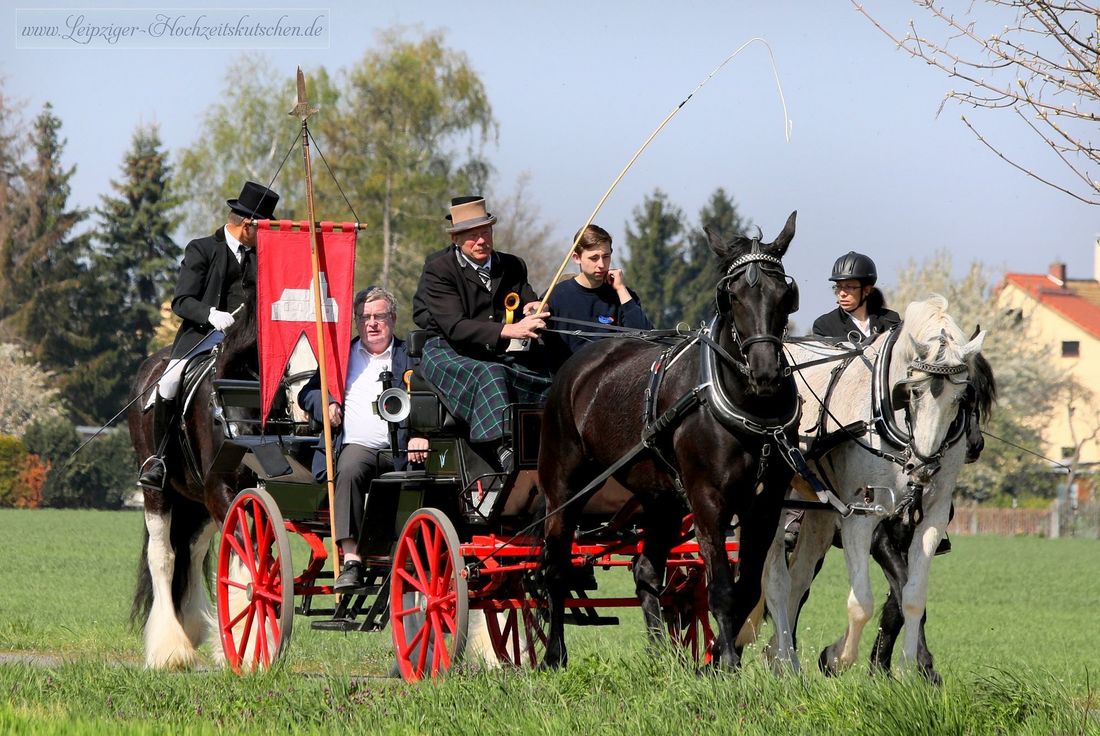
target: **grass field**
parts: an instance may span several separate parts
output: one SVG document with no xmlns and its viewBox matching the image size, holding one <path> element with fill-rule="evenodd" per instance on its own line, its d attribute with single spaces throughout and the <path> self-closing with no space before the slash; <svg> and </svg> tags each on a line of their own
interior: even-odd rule
<svg viewBox="0 0 1100 736">
<path fill-rule="evenodd" d="M 221 671 L 166 674 L 142 670 L 140 636 L 126 625 L 141 540 L 142 518 L 138 513 L 1 510 L 0 519 L 0 654 L 51 655 L 63 663 L 43 666 L 0 661 L 0 733 L 530 733 L 843 733 L 847 734 L 1038 733 L 1100 733 L 1100 701 L 1093 681 L 1100 670 L 1100 630 L 1096 625 L 1100 599 L 1100 545 L 1087 539 L 954 538 L 954 552 L 935 561 L 930 594 L 928 639 L 946 683 L 938 689 L 902 672 L 893 678 L 868 677 L 865 659 L 874 631 L 868 630 L 863 643 L 864 662 L 839 678 L 825 678 L 812 668 L 801 677 L 773 678 L 752 650 L 742 671 L 732 675 L 698 675 L 672 655 L 647 651 L 638 610 L 624 610 L 618 627 L 568 630 L 571 664 L 563 673 L 470 673 L 416 686 L 382 678 L 389 665 L 389 633 L 348 635 L 310 631 L 307 619 L 297 619 L 288 658 L 272 672 L 242 679 Z M 844 621 L 846 583 L 840 554 L 829 556 L 803 616 L 800 640 L 803 661 L 811 666 L 821 648 L 840 634 Z M 626 573 L 614 570 L 601 578 L 601 594 L 626 595 L 633 587 Z M 885 584 L 877 578 L 876 599 L 881 604 Z"/>
</svg>

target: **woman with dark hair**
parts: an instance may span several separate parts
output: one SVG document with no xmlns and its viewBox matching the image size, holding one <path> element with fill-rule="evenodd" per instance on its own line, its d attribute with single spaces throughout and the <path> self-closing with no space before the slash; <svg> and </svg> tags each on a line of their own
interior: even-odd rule
<svg viewBox="0 0 1100 736">
<path fill-rule="evenodd" d="M 897 312 L 887 309 L 882 292 L 874 285 L 877 281 L 877 272 L 874 262 L 866 255 L 851 251 L 836 260 L 829 280 L 833 282 L 838 308 L 821 316 L 814 322 L 813 331 L 814 336 L 845 339 L 857 344 L 869 341 L 876 335 L 897 325 L 901 321 Z"/>
</svg>

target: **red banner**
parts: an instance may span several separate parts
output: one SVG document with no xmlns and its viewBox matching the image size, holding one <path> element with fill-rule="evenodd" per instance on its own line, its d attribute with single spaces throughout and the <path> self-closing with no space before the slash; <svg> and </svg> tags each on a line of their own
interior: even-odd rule
<svg viewBox="0 0 1100 736">
<path fill-rule="evenodd" d="M 265 422 L 273 399 L 283 377 L 287 363 L 301 335 L 305 334 L 314 354 L 318 355 L 317 334 L 308 224 L 288 221 L 259 221 L 257 246 L 257 290 L 259 325 L 258 344 L 261 373 L 261 420 Z M 342 401 L 351 337 L 356 229 L 352 223 L 341 223 L 342 231 L 334 231 L 335 223 L 323 222 L 317 232 L 321 295 L 328 389 L 336 401 Z M 297 224 L 305 228 L 294 229 Z"/>
</svg>

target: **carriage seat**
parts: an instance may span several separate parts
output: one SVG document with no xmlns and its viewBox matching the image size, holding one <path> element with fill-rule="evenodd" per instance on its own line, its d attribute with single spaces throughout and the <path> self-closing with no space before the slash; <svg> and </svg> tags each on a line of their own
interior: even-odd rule
<svg viewBox="0 0 1100 736">
<path fill-rule="evenodd" d="M 410 412 L 408 421 L 410 430 L 428 433 L 438 433 L 455 434 L 462 425 L 446 408 L 437 389 L 420 375 L 418 369 L 414 368 L 409 380 Z M 424 345 L 433 336 L 429 330 L 413 330 L 408 333 L 406 344 L 407 355 L 419 361 Z"/>
</svg>

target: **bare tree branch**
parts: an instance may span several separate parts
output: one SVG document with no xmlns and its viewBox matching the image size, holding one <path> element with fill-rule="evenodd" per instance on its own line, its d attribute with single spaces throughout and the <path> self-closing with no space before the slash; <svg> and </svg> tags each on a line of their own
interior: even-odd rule
<svg viewBox="0 0 1100 736">
<path fill-rule="evenodd" d="M 979 140 L 1002 159 L 1029 176 L 1086 204 L 1100 204 L 1100 181 L 1089 174 L 1089 167 L 1100 167 L 1100 150 L 1091 143 L 1100 121 L 1100 5 L 1074 0 L 1047 2 L 1043 0 L 974 0 L 960 18 L 949 12 L 945 3 L 934 0 L 912 0 L 941 31 L 938 35 L 919 32 L 915 21 L 910 20 L 904 37 L 895 34 L 872 16 L 858 0 L 852 0 L 853 6 L 901 50 L 963 83 L 963 88 L 948 90 L 937 114 L 949 100 L 975 108 L 990 110 L 1012 109 L 1036 137 L 1056 155 L 1063 170 L 1067 169 L 1084 186 L 1059 184 L 1020 163 L 1022 152 L 1006 152 L 993 146 L 964 116 L 963 121 Z M 999 23 L 999 30 L 990 34 L 978 29 Z"/>
</svg>

